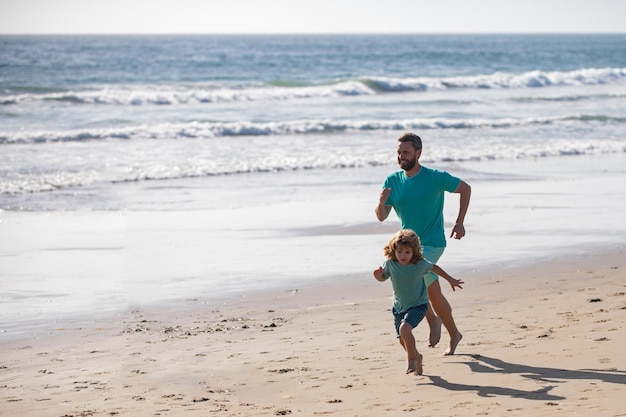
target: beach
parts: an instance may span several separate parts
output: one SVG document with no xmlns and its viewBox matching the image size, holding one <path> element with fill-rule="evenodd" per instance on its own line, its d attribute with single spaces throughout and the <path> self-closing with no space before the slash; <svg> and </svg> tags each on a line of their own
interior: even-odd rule
<svg viewBox="0 0 626 417">
<path fill-rule="evenodd" d="M 624 35 L 361 35 L 2 36 L 4 61 L 0 73 L 0 416 L 247 416 L 300 415 L 373 416 L 564 415 L 625 416 L 626 359 L 624 355 L 626 195 L 626 59 Z M 422 322 L 415 331 L 424 362 L 423 376 L 405 375 L 406 357 L 395 337 L 391 312 L 391 284 L 377 282 L 371 274 L 384 260 L 383 247 L 400 227 L 396 214 L 379 223 L 373 213 L 385 177 L 397 169 L 397 138 L 405 132 L 419 133 L 424 144 L 420 164 L 448 172 L 472 185 L 472 195 L 462 240 L 449 239 L 438 265 L 466 283 L 461 291 L 443 287 L 463 336 L 454 356 L 442 356 L 449 342 L 445 330 L 438 346 L 428 349 L 428 326 Z M 449 235 L 459 211 L 459 194 L 445 194 L 445 231 Z"/>
<path fill-rule="evenodd" d="M 626 357 L 624 351 L 626 309 L 625 260 L 623 249 L 614 253 L 555 261 L 527 268 L 496 270 L 465 276 L 466 288 L 453 294 L 445 289 L 464 337 L 454 356 L 441 356 L 447 342 L 445 333 L 436 348 L 427 348 L 427 326 L 423 322 L 415 332 L 419 350 L 424 356 L 424 376 L 405 375 L 405 356 L 393 333 L 390 309 L 390 288 L 368 276 L 353 277 L 351 283 L 298 290 L 271 291 L 256 297 L 234 300 L 215 308 L 193 299 L 176 309 L 142 309 L 120 315 L 117 319 L 79 327 L 52 329 L 49 336 L 3 344 L 0 377 L 1 415 L 42 416 L 204 416 L 209 415 L 242 416 L 311 415 L 393 416 L 400 415 L 441 416 L 489 415 L 493 416 L 564 415 L 623 416 L 626 405 L 623 390 L 626 379 Z"/>
<path fill-rule="evenodd" d="M 207 276 L 204 290 L 198 291 L 192 282 L 218 269 L 200 256 L 214 239 L 205 226 L 192 233 L 203 211 L 143 213 L 3 213 L 3 230 L 15 242 L 20 231 L 24 246 L 4 246 L 5 275 L 26 269 L 43 277 L 71 261 L 78 276 L 91 269 L 101 279 L 85 280 L 84 294 L 70 293 L 88 305 L 73 301 L 74 313 L 54 309 L 55 297 L 48 297 L 48 309 L 29 317 L 18 315 L 5 303 L 0 382 L 1 415 L 46 416 L 162 415 L 332 415 L 377 416 L 406 415 L 441 416 L 488 415 L 517 416 L 550 414 L 619 416 L 624 414 L 626 293 L 624 244 L 621 235 L 622 194 L 613 192 L 624 182 L 623 154 L 513 162 L 507 169 L 524 177 L 509 178 L 502 166 L 482 164 L 482 171 L 498 170 L 507 181 L 473 181 L 473 200 L 467 222 L 468 235 L 461 241 L 451 241 L 439 265 L 465 282 L 463 291 L 443 287 L 464 337 L 453 356 L 442 356 L 448 342 L 445 330 L 439 346 L 427 348 L 428 328 L 424 321 L 415 331 L 419 351 L 424 355 L 424 376 L 405 375 L 405 356 L 393 333 L 390 284 L 376 282 L 371 272 L 382 260 L 382 247 L 398 226 L 394 219 L 379 224 L 373 218 L 374 185 L 368 185 L 348 199 L 353 216 L 338 224 L 337 200 L 304 199 L 320 219 L 308 228 L 285 220 L 285 228 L 276 230 L 271 217 L 288 217 L 282 204 L 257 212 L 267 228 L 256 232 L 254 243 L 293 257 L 282 257 L 283 270 L 303 270 L 291 280 L 222 294 Z M 117 269 L 130 268 L 136 286 L 103 279 Z M 123 306 L 104 302 L 113 294 L 143 292 L 147 293 Z M 252 263 L 261 271 L 271 270 L 273 260 L 262 251 Z M 170 240 L 166 248 L 183 246 L 167 258 L 166 251 L 154 249 L 157 235 Z M 165 283 L 174 296 L 156 300 L 148 294 Z M 574 229 L 567 228 L 576 217 L 588 219 Z M 110 263 L 118 266 L 107 272 L 98 268 Z M 237 233 L 252 233 L 248 223 Z M 452 199 L 445 210 L 453 212 L 456 208 Z M 158 271 L 170 281 L 152 277 Z M 231 216 L 239 218 L 242 211 L 232 210 Z M 477 168 L 464 164 L 465 173 Z M 72 303 L 72 297 L 57 297 Z M 302 268 L 303 260 L 313 265 Z"/>
</svg>

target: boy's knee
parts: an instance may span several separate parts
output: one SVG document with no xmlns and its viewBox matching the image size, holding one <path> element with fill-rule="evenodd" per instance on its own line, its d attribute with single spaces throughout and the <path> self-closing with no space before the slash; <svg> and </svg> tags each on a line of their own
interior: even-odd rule
<svg viewBox="0 0 626 417">
<path fill-rule="evenodd" d="M 404 337 L 412 333 L 413 327 L 413 326 L 406 322 L 402 322 L 402 323 L 399 330 L 400 331 L 400 335 Z"/>
</svg>

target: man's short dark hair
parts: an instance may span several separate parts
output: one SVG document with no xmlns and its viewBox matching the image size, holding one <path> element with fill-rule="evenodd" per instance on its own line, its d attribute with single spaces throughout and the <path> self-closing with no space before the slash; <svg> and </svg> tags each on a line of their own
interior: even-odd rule
<svg viewBox="0 0 626 417">
<path fill-rule="evenodd" d="M 418 135 L 411 133 L 404 133 L 398 140 L 398 142 L 411 142 L 415 150 L 419 150 L 422 149 L 422 143 L 421 139 Z"/>
</svg>

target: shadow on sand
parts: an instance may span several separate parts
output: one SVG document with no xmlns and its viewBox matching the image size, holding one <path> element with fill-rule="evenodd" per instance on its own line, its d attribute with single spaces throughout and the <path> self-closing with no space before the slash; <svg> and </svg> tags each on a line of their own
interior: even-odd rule
<svg viewBox="0 0 626 417">
<path fill-rule="evenodd" d="M 448 381 L 438 376 L 428 376 L 432 384 L 452 391 L 476 391 L 477 395 L 484 397 L 507 396 L 517 398 L 525 398 L 531 400 L 552 401 L 565 399 L 565 397 L 550 394 L 550 391 L 563 381 L 572 380 L 595 380 L 615 384 L 626 384 L 626 371 L 621 371 L 585 369 L 581 370 L 569 370 L 545 367 L 535 367 L 527 365 L 509 363 L 499 359 L 476 355 L 455 355 L 455 357 L 467 357 L 472 359 L 455 363 L 466 364 L 475 374 L 486 373 L 518 374 L 522 377 L 553 384 L 533 391 L 525 391 L 510 387 L 460 384 Z"/>
</svg>

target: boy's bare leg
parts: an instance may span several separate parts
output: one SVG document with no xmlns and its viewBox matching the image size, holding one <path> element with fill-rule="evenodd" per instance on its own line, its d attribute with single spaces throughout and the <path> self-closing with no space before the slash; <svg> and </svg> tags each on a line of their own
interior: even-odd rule
<svg viewBox="0 0 626 417">
<path fill-rule="evenodd" d="M 428 308 L 426 314 L 426 319 L 428 323 L 430 331 L 429 338 L 429 347 L 435 347 L 439 343 L 441 335 L 441 331 L 442 321 L 434 312 L 432 307 L 429 302 Z"/>
<path fill-rule="evenodd" d="M 422 355 L 416 350 L 415 339 L 412 332 L 413 327 L 404 321 L 400 327 L 400 333 L 401 343 L 407 353 L 408 366 L 407 369 L 406 374 L 410 374 L 421 375 L 423 372 L 422 359 Z"/>
<path fill-rule="evenodd" d="M 429 299 L 434 311 L 439 317 L 450 336 L 450 342 L 448 347 L 444 353 L 444 355 L 453 355 L 457 347 L 463 336 L 462 335 L 456 326 L 452 313 L 451 307 L 446 298 L 443 296 L 440 285 L 438 280 L 431 284 L 428 288 Z"/>
<path fill-rule="evenodd" d="M 406 352 L 406 348 L 403 340 L 402 337 L 400 337 L 398 338 L 399 342 Z"/>
</svg>

